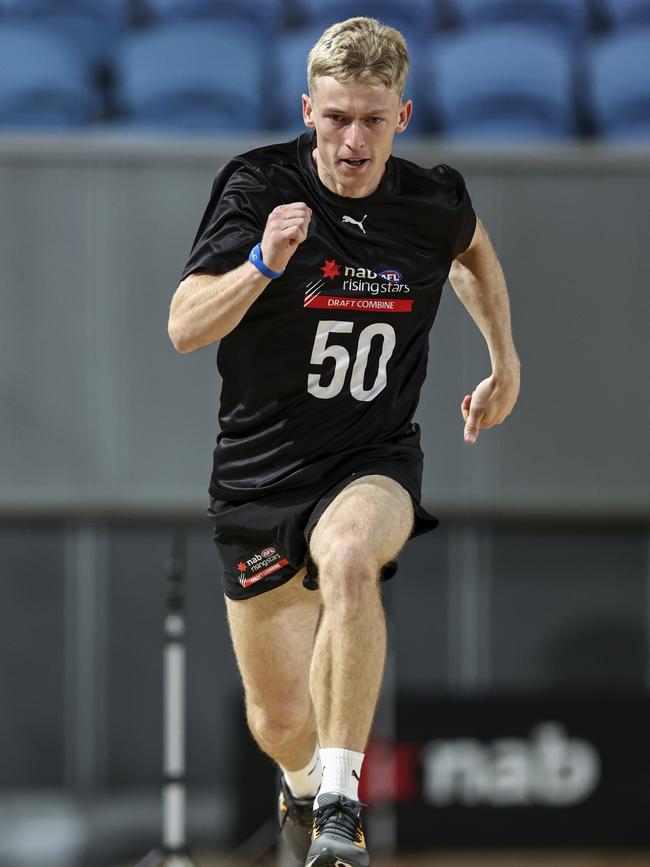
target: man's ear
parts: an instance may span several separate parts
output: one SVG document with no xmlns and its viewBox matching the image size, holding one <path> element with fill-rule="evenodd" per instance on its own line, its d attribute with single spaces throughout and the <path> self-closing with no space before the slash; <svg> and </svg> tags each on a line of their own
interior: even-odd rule
<svg viewBox="0 0 650 867">
<path fill-rule="evenodd" d="M 304 122 L 307 127 L 314 128 L 315 124 L 313 118 L 313 107 L 310 95 L 306 94 L 302 94 L 302 104 L 303 118 Z"/>
<path fill-rule="evenodd" d="M 413 103 L 410 99 L 401 103 L 398 116 L 398 122 L 396 128 L 396 133 L 401 133 L 405 131 L 411 119 L 413 108 Z"/>
</svg>

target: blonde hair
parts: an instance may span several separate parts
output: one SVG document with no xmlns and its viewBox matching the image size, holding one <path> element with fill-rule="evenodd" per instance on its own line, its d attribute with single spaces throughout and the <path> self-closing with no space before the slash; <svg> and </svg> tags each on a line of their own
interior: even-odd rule
<svg viewBox="0 0 650 867">
<path fill-rule="evenodd" d="M 402 100 L 405 91 L 409 68 L 409 55 L 405 38 L 399 31 L 372 18 L 356 17 L 332 25 L 325 31 L 309 53 L 307 70 L 309 87 L 311 93 L 316 79 L 321 76 L 331 76 L 342 83 L 354 80 L 375 80 L 395 90 Z"/>
</svg>

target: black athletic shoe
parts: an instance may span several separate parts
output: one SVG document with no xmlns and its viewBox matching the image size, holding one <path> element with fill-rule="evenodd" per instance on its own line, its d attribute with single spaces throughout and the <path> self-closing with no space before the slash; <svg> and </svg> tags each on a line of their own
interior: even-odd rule
<svg viewBox="0 0 650 867">
<path fill-rule="evenodd" d="M 280 790 L 278 802 L 278 817 L 283 840 L 298 861 L 303 862 L 307 854 L 310 845 L 313 814 L 314 797 L 300 798 L 293 796 L 282 774 L 280 774 Z"/>
<path fill-rule="evenodd" d="M 365 844 L 365 839 L 360 819 L 361 804 L 356 801 L 348 800 L 336 794 L 326 794 L 319 797 L 320 806 L 313 812 L 312 840 L 304 867 L 369 867 L 369 856 Z"/>
</svg>

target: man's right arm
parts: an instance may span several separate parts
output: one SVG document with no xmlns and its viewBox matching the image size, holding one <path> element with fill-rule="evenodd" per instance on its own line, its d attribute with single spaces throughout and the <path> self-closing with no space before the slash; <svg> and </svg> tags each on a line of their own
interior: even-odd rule
<svg viewBox="0 0 650 867">
<path fill-rule="evenodd" d="M 182 281 L 172 298 L 168 327 L 169 336 L 175 348 L 182 354 L 204 347 L 224 337 L 234 329 L 254 302 L 262 293 L 270 281 L 250 262 L 246 261 L 226 274 L 217 275 L 199 272 L 191 274 Z M 299 245 L 305 240 L 312 211 L 304 202 L 276 207 L 268 217 L 261 244 L 264 263 L 273 271 L 283 271 Z"/>
<path fill-rule="evenodd" d="M 182 353 L 190 352 L 216 342 L 235 328 L 251 305 L 261 294 L 270 281 L 253 265 L 247 261 L 224 275 L 201 273 L 191 274 L 181 282 L 172 299 L 168 327 L 169 336 L 176 350 Z"/>
</svg>

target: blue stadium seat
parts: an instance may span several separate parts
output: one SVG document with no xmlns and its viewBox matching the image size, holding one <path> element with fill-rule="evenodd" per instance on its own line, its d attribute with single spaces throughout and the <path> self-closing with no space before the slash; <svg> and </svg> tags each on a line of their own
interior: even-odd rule
<svg viewBox="0 0 650 867">
<path fill-rule="evenodd" d="M 570 50 L 563 41 L 535 29 L 511 25 L 466 31 L 445 40 L 434 41 L 429 50 L 429 85 L 424 91 L 429 100 L 430 111 L 437 117 L 441 132 L 444 136 L 505 141 L 544 140 L 560 139 L 573 134 L 576 128 L 573 100 L 573 70 Z"/>
<path fill-rule="evenodd" d="M 266 127 L 266 116 L 264 92 L 265 76 L 263 57 L 257 41 L 247 28 L 201 21 L 173 24 L 131 34 L 123 39 L 117 50 L 115 72 L 118 102 L 128 126 L 206 131 L 215 130 L 257 130 Z"/>
<path fill-rule="evenodd" d="M 71 46 L 84 58 L 96 63 L 103 63 L 110 52 L 115 35 L 128 26 L 130 15 L 130 0 L 0 0 L 0 19 L 23 20 L 38 21 L 68 39 Z"/>
<path fill-rule="evenodd" d="M 145 13 L 160 23 L 195 18 L 201 18 L 216 21 L 242 21 L 261 35 L 277 33 L 282 27 L 284 11 L 283 0 L 142 0 L 142 7 Z"/>
<path fill-rule="evenodd" d="M 650 0 L 599 0 L 599 10 L 606 23 L 612 28 L 620 29 L 630 27 L 650 25 Z"/>
<path fill-rule="evenodd" d="M 47 16 L 72 16 L 93 19 L 112 29 L 122 29 L 129 21 L 131 0 L 0 0 L 0 14 L 22 17 Z"/>
<path fill-rule="evenodd" d="M 614 34 L 594 44 L 587 53 L 587 70 L 589 77 L 589 107 L 594 127 L 601 137 L 612 140 L 631 141 L 650 141 L 650 26 L 638 31 Z"/>
<path fill-rule="evenodd" d="M 587 0 L 452 0 L 453 7 L 457 20 L 464 26 L 480 26 L 501 23 L 512 23 L 549 29 L 558 35 L 571 39 L 582 37 L 589 25 L 589 9 Z"/>
<path fill-rule="evenodd" d="M 279 39 L 274 57 L 274 77 L 272 110 L 270 120 L 271 128 L 298 133 L 304 131 L 305 127 L 302 119 L 301 94 L 307 92 L 307 57 L 311 48 L 322 34 L 322 29 L 318 28 L 290 33 Z M 426 125 L 425 115 L 417 95 L 419 91 L 418 84 L 422 76 L 422 52 L 417 44 L 408 44 L 411 58 L 411 72 L 406 92 L 406 98 L 414 98 L 415 108 L 412 120 L 405 135 L 416 134 L 423 131 Z"/>
<path fill-rule="evenodd" d="M 424 39 L 432 34 L 438 15 L 439 0 L 373 0 L 358 0 L 354 2 L 347 0 L 299 0 L 302 14 L 306 26 L 323 29 L 334 23 L 351 17 L 368 16 L 376 18 L 385 23 L 404 31 L 412 36 L 419 35 Z"/>
<path fill-rule="evenodd" d="M 205 18 L 217 21 L 243 21 L 252 26 L 261 33 L 276 33 L 282 28 L 284 13 L 283 0 L 142 0 L 142 8 L 149 16 L 161 22 L 197 18 Z"/>
<path fill-rule="evenodd" d="M 71 51 L 67 41 L 39 24 L 0 21 L 0 125 L 15 127 L 77 127 L 92 123 L 98 118 L 101 108 L 100 97 L 91 84 L 89 70 L 77 53 Z"/>
<path fill-rule="evenodd" d="M 290 32 L 280 38 L 276 46 L 273 67 L 273 84 L 270 122 L 271 128 L 297 134 L 305 130 L 302 118 L 301 95 L 307 92 L 307 54 L 321 34 L 321 30 L 310 29 L 305 31 Z"/>
</svg>

